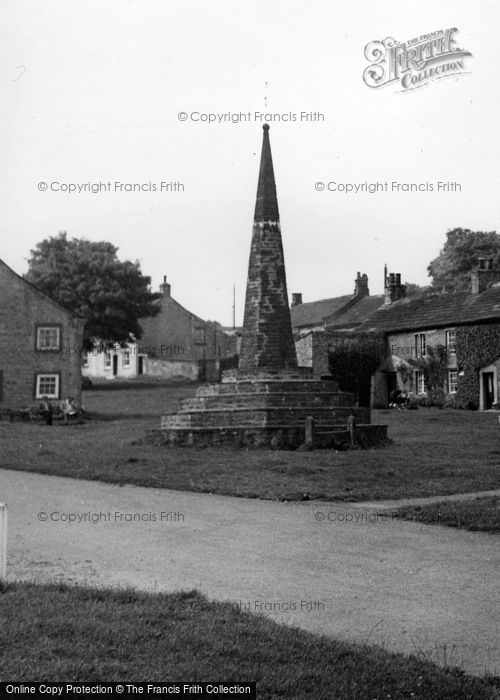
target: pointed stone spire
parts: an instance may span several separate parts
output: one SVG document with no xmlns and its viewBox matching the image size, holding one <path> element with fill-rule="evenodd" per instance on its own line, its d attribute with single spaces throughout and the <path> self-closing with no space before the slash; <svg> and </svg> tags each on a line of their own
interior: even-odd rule
<svg viewBox="0 0 500 700">
<path fill-rule="evenodd" d="M 274 173 L 269 138 L 269 127 L 266 123 L 263 128 L 264 132 L 251 247 L 249 263 L 241 350 L 239 365 L 239 375 L 245 375 L 292 370 L 297 369 L 297 362 L 288 299 L 285 268 Z"/>
<path fill-rule="evenodd" d="M 269 125 L 265 124 L 263 127 L 263 140 L 256 203 L 254 218 L 254 222 L 262 222 L 266 221 L 279 222 L 279 214 L 273 165 L 271 151 L 269 136 Z"/>
</svg>

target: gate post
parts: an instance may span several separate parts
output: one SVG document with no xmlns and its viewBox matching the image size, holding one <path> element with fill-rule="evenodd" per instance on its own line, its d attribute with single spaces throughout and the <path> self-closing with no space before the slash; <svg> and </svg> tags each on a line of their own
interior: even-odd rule
<svg viewBox="0 0 500 700">
<path fill-rule="evenodd" d="M 7 508 L 5 504 L 0 503 L 0 580 L 5 579 L 6 577 L 7 546 Z"/>
</svg>

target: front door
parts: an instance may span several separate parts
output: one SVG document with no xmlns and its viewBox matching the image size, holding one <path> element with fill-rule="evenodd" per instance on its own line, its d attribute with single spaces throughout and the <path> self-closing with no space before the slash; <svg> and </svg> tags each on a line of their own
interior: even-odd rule
<svg viewBox="0 0 500 700">
<path fill-rule="evenodd" d="M 394 391 L 398 389 L 397 377 L 397 373 L 395 371 L 391 372 L 385 372 L 385 377 L 387 397 L 386 404 L 390 403 L 391 399 L 391 395 Z"/>
<path fill-rule="evenodd" d="M 112 368 L 113 376 L 117 376 L 118 372 L 118 355 L 116 354 L 115 353 L 112 357 L 112 363 L 113 361 Z"/>
<path fill-rule="evenodd" d="M 397 381 L 397 373 L 395 372 L 385 372 L 387 391 L 388 396 L 390 396 L 391 392 L 397 389 L 398 388 Z"/>
<path fill-rule="evenodd" d="M 142 375 L 144 370 L 144 360 L 143 356 L 138 356 L 138 363 L 137 370 L 139 375 Z"/>
<path fill-rule="evenodd" d="M 494 372 L 482 372 L 483 390 L 483 410 L 487 410 L 492 408 L 495 399 L 494 394 Z"/>
</svg>

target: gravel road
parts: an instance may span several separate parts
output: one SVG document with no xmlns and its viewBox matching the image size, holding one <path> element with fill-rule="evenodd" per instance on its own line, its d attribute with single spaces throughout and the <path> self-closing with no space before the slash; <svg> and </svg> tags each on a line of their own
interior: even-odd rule
<svg viewBox="0 0 500 700">
<path fill-rule="evenodd" d="M 83 481 L 0 469 L 0 501 L 7 503 L 9 516 L 8 575 L 10 579 L 33 579 L 39 582 L 59 580 L 97 585 L 132 586 L 151 591 L 168 591 L 197 588 L 212 599 L 236 601 L 243 609 L 263 612 L 278 621 L 323 634 L 384 646 L 387 650 L 421 654 L 440 664 L 458 665 L 471 673 L 500 672 L 499 536 L 407 522 L 373 520 L 367 505 L 310 502 L 283 503 Z"/>
</svg>

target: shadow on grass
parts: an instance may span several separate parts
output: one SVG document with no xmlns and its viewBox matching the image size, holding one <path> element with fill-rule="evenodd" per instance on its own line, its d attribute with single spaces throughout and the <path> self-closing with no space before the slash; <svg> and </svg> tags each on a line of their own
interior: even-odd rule
<svg viewBox="0 0 500 700">
<path fill-rule="evenodd" d="M 195 591 L 178 592 L 173 594 L 140 592 L 132 589 L 104 589 L 56 584 L 10 583 L 2 586 L 0 598 L 0 639 L 2 675 L 12 681 L 28 681 L 48 678 L 52 681 L 123 681 L 124 677 L 160 682 L 173 677 L 196 680 L 256 681 L 258 696 L 261 700 L 277 698 L 345 700 L 349 698 L 413 698 L 417 700 L 462 700 L 498 698 L 499 677 L 471 677 L 457 668 L 443 668 L 414 656 L 390 653 L 376 647 L 349 643 L 312 634 L 271 620 L 243 609 L 239 603 L 209 600 Z"/>
</svg>

